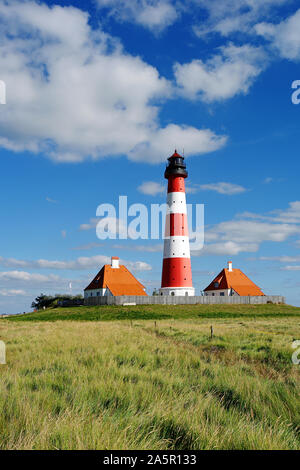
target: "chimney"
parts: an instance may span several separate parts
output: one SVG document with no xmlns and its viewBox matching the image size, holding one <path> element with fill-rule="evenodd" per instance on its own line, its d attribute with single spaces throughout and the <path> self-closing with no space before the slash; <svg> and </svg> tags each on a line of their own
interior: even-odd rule
<svg viewBox="0 0 300 470">
<path fill-rule="evenodd" d="M 233 268 L 232 270 L 232 261 L 228 261 L 228 271 L 231 272 L 232 272 Z"/>
<path fill-rule="evenodd" d="M 119 267 L 119 257 L 111 257 L 111 267 L 114 268 L 118 269 Z"/>
</svg>

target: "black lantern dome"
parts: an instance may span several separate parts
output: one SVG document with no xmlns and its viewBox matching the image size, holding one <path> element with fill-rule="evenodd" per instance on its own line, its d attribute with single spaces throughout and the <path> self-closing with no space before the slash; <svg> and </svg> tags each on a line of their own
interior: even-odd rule
<svg viewBox="0 0 300 470">
<path fill-rule="evenodd" d="M 188 174 L 186 170 L 186 165 L 184 162 L 184 157 L 177 153 L 176 149 L 174 153 L 174 154 L 168 158 L 169 164 L 168 164 L 164 174 L 165 178 L 167 179 L 171 176 L 180 176 L 184 178 L 185 178 L 189 175 Z"/>
</svg>

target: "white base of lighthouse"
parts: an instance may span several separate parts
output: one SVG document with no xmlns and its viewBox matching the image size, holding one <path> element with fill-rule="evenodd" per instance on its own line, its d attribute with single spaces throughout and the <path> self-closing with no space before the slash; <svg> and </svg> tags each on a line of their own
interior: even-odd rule
<svg viewBox="0 0 300 470">
<path fill-rule="evenodd" d="M 195 294 L 195 289 L 192 287 L 172 287 L 174 288 L 168 287 L 164 287 L 166 288 L 160 288 L 159 293 L 159 295 L 170 296 L 194 296 Z"/>
</svg>

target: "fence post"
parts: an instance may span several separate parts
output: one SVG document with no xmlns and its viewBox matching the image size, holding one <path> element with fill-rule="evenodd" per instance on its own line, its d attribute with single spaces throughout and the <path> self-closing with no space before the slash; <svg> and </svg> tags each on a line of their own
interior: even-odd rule
<svg viewBox="0 0 300 470">
<path fill-rule="evenodd" d="M 4 342 L 5 341 L 0 340 L 0 364 L 6 364 L 6 346 Z"/>
</svg>

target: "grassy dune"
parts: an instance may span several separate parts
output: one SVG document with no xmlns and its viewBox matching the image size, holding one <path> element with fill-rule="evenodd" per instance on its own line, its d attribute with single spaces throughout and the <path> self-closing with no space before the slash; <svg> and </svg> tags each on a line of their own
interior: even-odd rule
<svg viewBox="0 0 300 470">
<path fill-rule="evenodd" d="M 248 318 L 267 317 L 271 318 L 276 317 L 285 317 L 290 316 L 300 318 L 300 308 L 287 305 L 274 305 L 270 304 L 264 305 L 212 305 L 166 305 L 114 306 L 83 306 L 76 308 L 56 308 L 17 316 L 9 318 L 9 321 L 50 321 L 65 320 L 88 321 L 105 321 L 118 320 L 151 319 L 155 320 L 164 319 L 178 319 L 219 318 L 237 318 L 241 317 Z"/>
<path fill-rule="evenodd" d="M 291 364 L 292 340 L 300 338 L 299 309 L 293 309 L 284 318 L 279 311 L 271 319 L 269 306 L 265 306 L 266 311 L 253 318 L 253 307 L 244 307 L 238 317 L 214 318 L 196 315 L 182 319 L 153 320 L 97 321 L 39 321 L 1 320 L 0 325 L 0 338 L 7 344 L 7 365 L 0 365 L 0 449 L 265 449 L 300 449 L 300 435 L 299 366 Z M 62 310 L 58 312 L 43 312 L 46 318 L 50 315 L 65 315 Z M 210 339 L 210 324 L 214 325 L 214 338 Z M 92 308 L 89 315 L 96 315 Z M 117 308 L 113 313 L 118 316 Z M 41 314 L 35 314 L 41 320 Z"/>
</svg>

